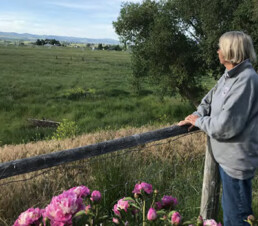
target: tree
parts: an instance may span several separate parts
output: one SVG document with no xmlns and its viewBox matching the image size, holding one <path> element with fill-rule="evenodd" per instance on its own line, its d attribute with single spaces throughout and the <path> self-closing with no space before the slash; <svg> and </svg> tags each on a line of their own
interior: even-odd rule
<svg viewBox="0 0 258 226">
<path fill-rule="evenodd" d="M 98 48 L 96 49 L 100 50 L 103 50 L 103 46 L 100 42 L 100 44 L 98 44 Z"/>
<path fill-rule="evenodd" d="M 36 39 L 38 40 L 34 43 L 37 45 L 42 45 L 42 43 L 40 39 Z"/>
<path fill-rule="evenodd" d="M 215 77 L 221 74 L 222 69 L 219 65 L 216 54 L 217 46 L 219 37 L 226 31 L 235 29 L 242 30 L 248 33 L 254 38 L 258 36 L 253 37 L 257 31 L 257 18 L 254 17 L 253 7 L 255 0 L 237 0 L 233 1 L 219 0 L 175 0 L 159 1 L 145 0 L 141 3 L 124 3 L 121 8 L 119 17 L 113 24 L 117 33 L 120 37 L 121 42 L 132 45 L 132 66 L 135 86 L 140 87 L 141 83 L 145 78 L 150 79 L 161 86 L 163 91 L 179 92 L 181 96 L 189 100 L 196 106 L 204 89 L 201 85 L 201 79 L 203 75 L 211 74 Z M 244 21 L 237 19 L 241 16 Z M 253 42 L 258 43 L 257 37 Z"/>
</svg>

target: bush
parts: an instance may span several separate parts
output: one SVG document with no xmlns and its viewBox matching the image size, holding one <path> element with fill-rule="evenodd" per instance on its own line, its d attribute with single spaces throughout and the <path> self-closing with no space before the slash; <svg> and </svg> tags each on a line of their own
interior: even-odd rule
<svg viewBox="0 0 258 226">
<path fill-rule="evenodd" d="M 61 140 L 70 137 L 75 137 L 77 135 L 78 131 L 78 127 L 75 123 L 74 121 L 70 121 L 64 118 L 58 127 L 56 131 L 52 137 L 52 139 L 57 140 Z"/>
</svg>

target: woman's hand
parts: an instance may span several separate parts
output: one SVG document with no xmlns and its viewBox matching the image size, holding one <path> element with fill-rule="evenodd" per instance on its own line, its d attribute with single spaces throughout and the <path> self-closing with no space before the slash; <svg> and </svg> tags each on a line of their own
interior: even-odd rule
<svg viewBox="0 0 258 226">
<path fill-rule="evenodd" d="M 177 125 L 180 126 L 187 125 L 191 125 L 188 130 L 191 130 L 194 126 L 196 121 L 199 117 L 199 116 L 191 114 L 192 115 L 187 116 L 184 120 L 179 122 Z"/>
</svg>

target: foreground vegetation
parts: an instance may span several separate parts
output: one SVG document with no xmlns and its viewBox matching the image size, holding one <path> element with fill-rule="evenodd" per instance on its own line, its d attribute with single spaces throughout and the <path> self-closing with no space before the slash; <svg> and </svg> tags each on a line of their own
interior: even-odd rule
<svg viewBox="0 0 258 226">
<path fill-rule="evenodd" d="M 198 216 L 200 203 L 203 171 L 204 163 L 205 135 L 200 132 L 197 133 L 179 138 L 172 138 L 159 142 L 150 144 L 146 146 L 93 158 L 89 160 L 80 161 L 43 171 L 18 176 L 1 180 L 1 184 L 16 180 L 22 180 L 19 182 L 12 183 L 1 186 L 0 201 L 0 225 L 11 225 L 20 213 L 31 207 L 36 207 L 43 208 L 50 202 L 51 198 L 74 186 L 83 185 L 101 192 L 103 199 L 103 205 L 107 214 L 112 215 L 112 209 L 116 201 L 122 197 L 131 196 L 132 188 L 139 181 L 144 181 L 152 184 L 159 192 L 160 196 L 168 194 L 180 200 L 177 209 L 186 219 L 190 219 L 194 216 Z M 0 159 L 5 162 L 19 158 L 23 158 L 51 152 L 90 144 L 152 130 L 159 128 L 152 126 L 136 128 L 129 127 L 115 131 L 104 131 L 91 134 L 87 134 L 70 139 L 66 139 L 62 141 L 40 141 L 35 143 L 31 143 L 16 145 L 10 145 L 0 148 Z M 258 214 L 258 174 L 253 181 L 253 204 L 255 216 Z M 222 219 L 220 211 L 219 222 Z M 169 125 L 161 125 L 164 127 Z"/>
<path fill-rule="evenodd" d="M 145 84 L 141 92 L 137 94 L 131 84 L 130 54 L 126 52 L 108 51 L 94 51 L 84 48 L 55 47 L 55 48 L 24 46 L 0 46 L 1 81 L 0 86 L 0 117 L 1 125 L 0 138 L 1 144 L 10 144 L 25 143 L 49 138 L 55 132 L 55 128 L 33 128 L 28 121 L 29 118 L 48 119 L 61 122 L 64 118 L 75 123 L 78 127 L 78 134 L 106 129 L 114 129 L 129 126 L 141 126 L 146 124 L 167 123 L 172 123 L 179 120 L 194 109 L 190 105 L 179 98 L 166 97 L 161 100 L 159 90 L 150 84 Z"/>
</svg>

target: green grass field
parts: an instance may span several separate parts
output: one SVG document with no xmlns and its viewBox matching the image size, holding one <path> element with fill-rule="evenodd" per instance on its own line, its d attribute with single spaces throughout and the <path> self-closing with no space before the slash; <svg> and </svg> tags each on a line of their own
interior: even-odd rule
<svg viewBox="0 0 258 226">
<path fill-rule="evenodd" d="M 136 95 L 131 83 L 130 55 L 126 52 L 104 51 L 94 51 L 77 48 L 58 48 L 2 46 L 0 44 L 0 90 L 1 94 L 0 105 L 0 114 L 1 128 L 0 132 L 1 150 L 0 159 L 6 162 L 21 156 L 28 157 L 34 153 L 41 154 L 87 144 L 116 138 L 128 135 L 130 129 L 126 128 L 121 133 L 115 130 L 129 126 L 134 127 L 147 126 L 146 130 L 151 130 L 148 126 L 168 125 L 181 119 L 194 110 L 189 103 L 183 101 L 178 97 L 166 97 L 161 101 L 156 88 L 146 83 L 141 95 Z M 59 194 L 62 190 L 82 184 L 86 185 L 93 189 L 98 189 L 104 193 L 104 206 L 110 213 L 115 201 L 124 196 L 132 194 L 132 189 L 137 180 L 141 180 L 153 184 L 162 194 L 171 194 L 177 197 L 180 202 L 178 208 L 187 219 L 198 216 L 201 194 L 205 142 L 204 135 L 197 134 L 163 145 L 150 147 L 141 152 L 134 152 L 127 154 L 123 151 L 117 155 L 112 154 L 87 161 L 76 162 L 72 165 L 62 166 L 25 182 L 16 182 L 1 187 L 0 200 L 0 225 L 10 226 L 21 212 L 32 206 L 44 208 L 53 196 Z M 4 146 L 3 144 L 15 144 L 41 140 L 52 136 L 56 129 L 31 128 L 27 118 L 46 119 L 58 121 L 65 119 L 74 121 L 85 138 L 79 137 L 62 141 L 52 141 L 13 146 Z M 258 210 L 257 199 L 258 176 L 254 178 L 253 200 L 253 208 L 256 215 Z M 26 174 L 13 178 L 9 178 L 1 181 L 2 183 L 17 179 L 24 180 L 34 174 Z M 209 77 L 202 81 L 210 88 L 213 83 Z M 134 128 L 132 134 L 143 132 Z M 89 137 L 84 133 L 99 132 L 93 134 Z M 220 212 L 219 220 L 223 219 Z M 8 155 L 13 157 L 8 160 Z"/>
<path fill-rule="evenodd" d="M 126 126 L 138 126 L 157 123 L 172 123 L 179 120 L 193 110 L 190 105 L 179 98 L 166 97 L 161 101 L 156 89 L 146 84 L 140 96 L 135 93 L 131 83 L 130 56 L 128 52 L 106 51 L 92 51 L 84 48 L 67 48 L 63 47 L 57 48 L 18 46 L 0 46 L 1 81 L 0 86 L 1 97 L 0 104 L 0 115 L 1 125 L 0 138 L 1 144 L 14 144 L 40 140 L 51 136 L 55 129 L 46 128 L 36 129 L 30 127 L 27 118 L 33 118 L 40 119 L 44 118 L 56 121 L 67 119 L 75 122 L 79 129 L 79 133 L 85 133 L 109 128 L 114 129 Z"/>
</svg>

